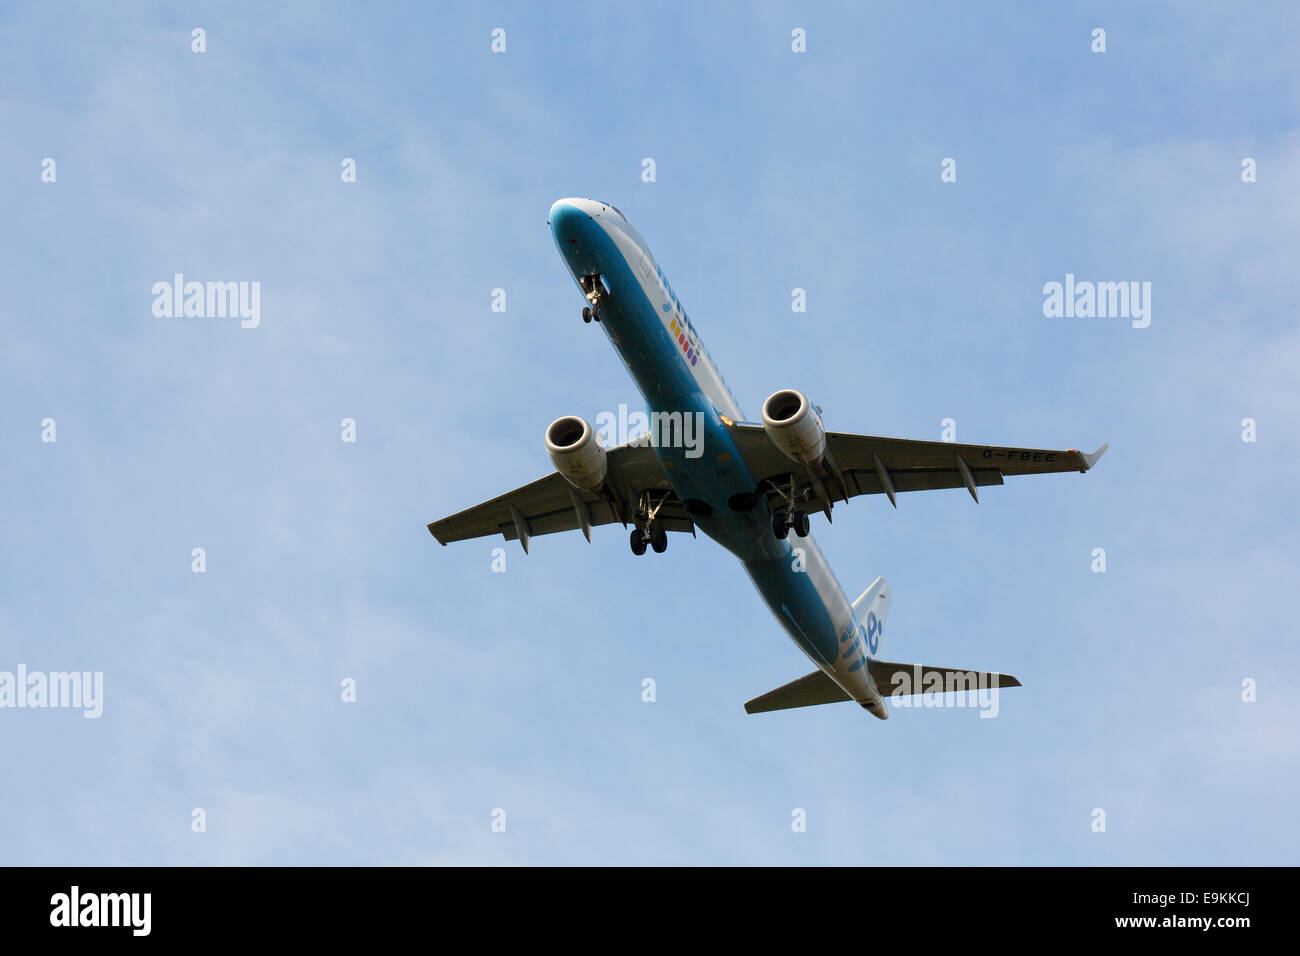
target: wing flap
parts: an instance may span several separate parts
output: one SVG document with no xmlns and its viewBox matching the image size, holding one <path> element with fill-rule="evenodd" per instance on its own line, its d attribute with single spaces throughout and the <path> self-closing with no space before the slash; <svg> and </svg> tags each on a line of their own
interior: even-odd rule
<svg viewBox="0 0 1300 956">
<path fill-rule="evenodd" d="M 963 481 L 956 467 L 946 470 L 920 471 L 889 473 L 896 492 L 948 489 L 965 487 Z M 851 470 L 844 472 L 851 494 L 877 494 L 884 493 L 883 483 L 875 469 L 868 471 Z M 1000 485 L 1004 483 L 1001 473 L 990 469 L 972 469 L 972 475 L 977 486 Z"/>
<path fill-rule="evenodd" d="M 566 511 L 528 518 L 528 529 L 531 536 L 542 535 L 580 529 L 580 523 L 573 508 L 569 507 Z M 673 532 L 694 533 L 694 523 L 683 509 L 673 509 L 671 503 L 665 505 L 658 517 L 665 530 Z M 617 522 L 608 502 L 589 502 L 588 506 L 591 513 L 591 523 L 593 527 Z M 512 520 L 501 525 L 486 534 L 499 533 L 507 540 L 518 540 L 518 534 Z M 603 517 L 597 518 L 598 512 Z"/>
<path fill-rule="evenodd" d="M 874 470 L 872 455 L 877 455 L 891 475 L 913 471 L 956 470 L 954 456 L 959 454 L 971 470 L 993 469 L 1004 475 L 1038 474 L 1089 470 L 1104 451 L 1105 445 L 1090 457 L 1072 449 L 1044 449 L 956 444 L 952 442 L 889 438 L 827 432 L 827 444 L 841 469 Z"/>
</svg>

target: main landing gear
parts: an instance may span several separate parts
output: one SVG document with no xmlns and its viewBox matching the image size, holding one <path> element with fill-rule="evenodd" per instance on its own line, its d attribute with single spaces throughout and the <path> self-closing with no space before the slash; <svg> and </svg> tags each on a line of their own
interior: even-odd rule
<svg viewBox="0 0 1300 956">
<path fill-rule="evenodd" d="M 630 546 L 633 553 L 639 556 L 644 554 L 648 543 L 655 553 L 664 553 L 668 544 L 666 531 L 656 517 L 669 495 L 664 495 L 652 503 L 651 496 L 647 491 L 638 506 L 635 517 L 635 526 L 630 533 Z"/>
<path fill-rule="evenodd" d="M 584 323 L 589 323 L 593 320 L 600 322 L 599 308 L 609 292 L 600 274 L 593 274 L 580 277 L 580 286 L 590 305 L 583 308 L 582 314 Z"/>
<path fill-rule="evenodd" d="M 773 531 L 778 539 L 785 540 L 791 527 L 799 537 L 805 537 L 809 534 L 810 526 L 808 515 L 800 511 L 773 513 Z"/>
<path fill-rule="evenodd" d="M 774 534 L 780 540 L 785 540 L 791 527 L 799 537 L 807 537 L 810 529 L 808 515 L 800 509 L 799 505 L 808 498 L 807 490 L 800 490 L 792 475 L 788 487 L 784 487 L 775 481 L 771 481 L 771 486 L 785 502 L 786 508 L 782 511 L 774 511 L 772 517 Z"/>
<path fill-rule="evenodd" d="M 630 537 L 630 544 L 632 552 L 636 555 L 643 555 L 646 551 L 648 543 L 655 553 L 663 553 L 667 547 L 667 533 L 660 525 L 654 524 L 647 532 L 637 528 L 633 528 Z"/>
</svg>

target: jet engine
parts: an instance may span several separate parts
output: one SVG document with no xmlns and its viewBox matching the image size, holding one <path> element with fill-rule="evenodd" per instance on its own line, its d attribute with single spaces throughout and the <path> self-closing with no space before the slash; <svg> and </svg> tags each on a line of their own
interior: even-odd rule
<svg viewBox="0 0 1300 956">
<path fill-rule="evenodd" d="M 604 485 L 608 468 L 605 450 L 598 441 L 591 425 L 583 419 L 575 416 L 566 416 L 555 420 L 546 430 L 545 442 L 548 453 L 557 471 L 575 487 L 599 495 Z"/>
<path fill-rule="evenodd" d="M 826 455 L 826 439 L 820 416 L 805 394 L 795 390 L 785 389 L 776 392 L 767 398 L 762 407 L 762 422 L 767 435 L 776 447 L 790 459 L 800 464 L 819 465 Z"/>
</svg>

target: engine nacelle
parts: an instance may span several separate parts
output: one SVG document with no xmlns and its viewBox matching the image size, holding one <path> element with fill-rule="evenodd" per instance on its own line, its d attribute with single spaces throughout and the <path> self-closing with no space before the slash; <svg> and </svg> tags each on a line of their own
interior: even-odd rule
<svg viewBox="0 0 1300 956">
<path fill-rule="evenodd" d="M 598 441 L 591 425 L 583 419 L 575 416 L 566 416 L 555 420 L 546 430 L 545 442 L 548 453 L 557 471 L 577 488 L 597 494 L 603 489 L 607 473 L 606 451 Z"/>
<path fill-rule="evenodd" d="M 792 389 L 785 389 L 773 393 L 764 403 L 762 409 L 762 422 L 767 435 L 780 451 L 793 461 L 802 464 L 815 465 L 821 462 L 826 452 L 826 438 L 820 417 L 805 394 Z"/>
</svg>

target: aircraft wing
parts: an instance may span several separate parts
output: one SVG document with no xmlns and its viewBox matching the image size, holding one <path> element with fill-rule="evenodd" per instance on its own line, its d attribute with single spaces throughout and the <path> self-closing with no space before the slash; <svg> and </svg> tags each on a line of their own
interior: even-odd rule
<svg viewBox="0 0 1300 956">
<path fill-rule="evenodd" d="M 886 494 L 896 506 L 895 493 L 965 487 L 978 502 L 977 486 L 1003 484 L 1003 476 L 1088 471 L 1108 448 L 1104 445 L 1090 455 L 1072 449 L 1062 450 L 972 445 L 826 432 L 828 458 L 838 470 L 839 478 L 830 469 L 811 483 L 811 498 L 802 505 L 806 511 L 826 510 L 829 501 L 866 494 Z M 760 483 L 793 474 L 802 480 L 808 473 L 774 446 L 761 425 L 736 423 L 728 428 L 739 450 Z"/>
<path fill-rule="evenodd" d="M 590 527 L 617 522 L 627 523 L 636 502 L 644 491 L 660 491 L 669 497 L 657 516 L 665 530 L 694 533 L 694 525 L 683 505 L 674 495 L 653 448 L 646 446 L 622 446 L 608 452 L 607 497 L 579 490 L 556 472 L 454 515 L 428 524 L 428 529 L 441 544 L 500 533 L 506 540 L 520 540 L 526 552 L 531 536 L 581 529 L 590 541 Z"/>
</svg>

